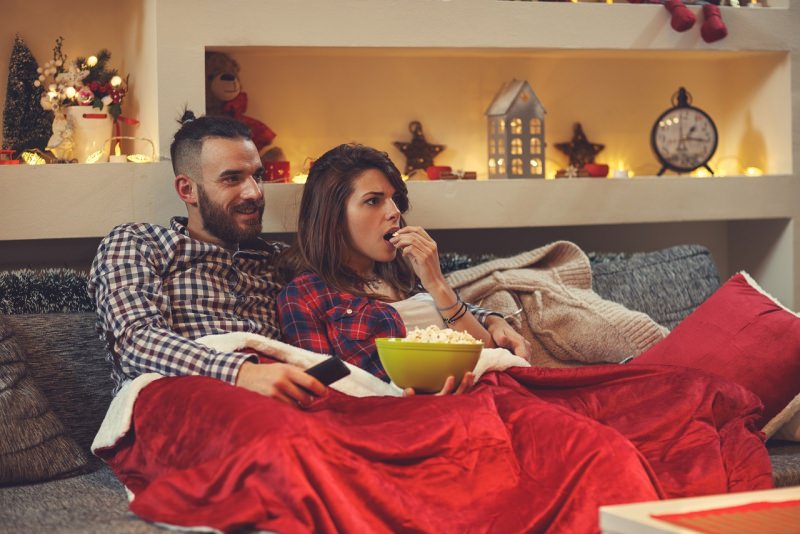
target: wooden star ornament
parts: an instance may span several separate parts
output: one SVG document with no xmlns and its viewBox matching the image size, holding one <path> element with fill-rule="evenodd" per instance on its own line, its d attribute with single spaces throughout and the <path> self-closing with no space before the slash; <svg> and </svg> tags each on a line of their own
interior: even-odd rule
<svg viewBox="0 0 800 534">
<path fill-rule="evenodd" d="M 413 171 L 419 169 L 424 170 L 433 165 L 433 159 L 446 148 L 444 145 L 437 145 L 428 143 L 424 135 L 422 124 L 418 121 L 412 121 L 409 125 L 409 130 L 412 134 L 412 140 L 408 142 L 395 141 L 393 144 L 406 156 L 407 161 L 404 173 L 409 174 Z"/>
<path fill-rule="evenodd" d="M 603 144 L 592 143 L 588 141 L 580 123 L 575 123 L 573 139 L 570 142 L 558 143 L 554 146 L 569 157 L 569 161 L 570 165 L 580 169 L 587 163 L 593 163 L 596 155 L 604 148 Z"/>
</svg>

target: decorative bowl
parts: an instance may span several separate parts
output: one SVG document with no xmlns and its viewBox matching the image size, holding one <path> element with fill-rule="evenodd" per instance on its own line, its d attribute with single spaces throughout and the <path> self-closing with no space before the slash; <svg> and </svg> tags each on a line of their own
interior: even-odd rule
<svg viewBox="0 0 800 534">
<path fill-rule="evenodd" d="M 376 344 L 380 361 L 392 381 L 400 388 L 411 388 L 420 393 L 436 393 L 441 390 L 448 376 L 454 376 L 458 385 L 466 372 L 472 371 L 477 363 L 483 346 L 482 342 L 466 344 L 458 343 L 405 342 L 402 338 L 377 338 Z"/>
</svg>

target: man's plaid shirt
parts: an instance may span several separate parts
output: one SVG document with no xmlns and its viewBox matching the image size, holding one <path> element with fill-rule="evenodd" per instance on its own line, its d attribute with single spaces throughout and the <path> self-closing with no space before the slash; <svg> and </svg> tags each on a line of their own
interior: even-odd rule
<svg viewBox="0 0 800 534">
<path fill-rule="evenodd" d="M 124 224 L 117 227 L 102 242 L 92 265 L 88 289 L 97 306 L 97 330 L 106 340 L 111 353 L 117 391 L 124 381 L 148 372 L 170 375 L 206 375 L 234 384 L 241 364 L 249 358 L 247 354 L 219 352 L 192 341 L 206 335 L 233 332 L 251 332 L 274 338 L 279 338 L 275 299 L 281 286 L 274 280 L 273 269 L 275 259 L 285 245 L 258 240 L 234 252 L 189 237 L 185 218 L 172 218 L 170 228 L 146 224 Z"/>
</svg>

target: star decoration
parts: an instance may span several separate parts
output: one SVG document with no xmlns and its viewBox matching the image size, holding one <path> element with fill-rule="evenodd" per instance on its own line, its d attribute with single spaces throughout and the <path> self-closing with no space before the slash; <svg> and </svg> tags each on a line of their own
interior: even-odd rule
<svg viewBox="0 0 800 534">
<path fill-rule="evenodd" d="M 571 142 L 561 143 L 557 143 L 555 146 L 569 157 L 569 164 L 577 168 L 581 168 L 587 163 L 593 163 L 596 155 L 604 148 L 603 144 L 590 143 L 583 131 L 580 123 L 576 123 L 574 127 L 574 134 Z"/>
<path fill-rule="evenodd" d="M 445 145 L 436 145 L 428 143 L 424 135 L 422 126 L 419 121 L 412 121 L 409 125 L 409 130 L 412 134 L 412 140 L 408 142 L 395 141 L 393 144 L 406 156 L 407 161 L 404 173 L 408 174 L 417 169 L 426 170 L 428 167 L 433 165 L 433 158 L 445 149 Z"/>
</svg>

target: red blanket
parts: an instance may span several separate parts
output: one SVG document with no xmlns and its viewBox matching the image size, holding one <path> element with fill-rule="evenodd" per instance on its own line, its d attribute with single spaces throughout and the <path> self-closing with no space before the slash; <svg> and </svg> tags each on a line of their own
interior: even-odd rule
<svg viewBox="0 0 800 534">
<path fill-rule="evenodd" d="M 135 495 L 129 508 L 144 520 L 190 527 L 205 526 L 229 532 L 243 527 L 283 532 L 597 532 L 599 506 L 655 499 L 772 488 L 771 467 L 762 437 L 753 425 L 760 412 L 760 401 L 744 388 L 697 372 L 669 367 L 608 365 L 570 369 L 518 368 L 486 375 L 468 395 L 353 398 L 333 391 L 306 411 L 205 377 L 162 378 L 144 387 L 136 400 L 130 429 L 114 446 L 96 451 Z"/>
</svg>

